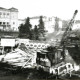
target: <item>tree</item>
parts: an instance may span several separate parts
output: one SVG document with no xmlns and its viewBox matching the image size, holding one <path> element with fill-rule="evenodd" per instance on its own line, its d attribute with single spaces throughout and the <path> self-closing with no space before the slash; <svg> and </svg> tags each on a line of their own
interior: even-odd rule
<svg viewBox="0 0 80 80">
<path fill-rule="evenodd" d="M 39 34 L 37 24 L 36 26 L 35 24 L 34 29 L 31 30 L 31 34 L 32 32 L 31 37 L 32 35 L 31 39 L 34 40 L 39 40 Z"/>
<path fill-rule="evenodd" d="M 19 28 L 19 37 L 29 38 L 30 40 L 31 36 L 31 31 L 32 25 L 30 23 L 30 18 L 28 16 L 26 20 L 25 19 L 25 24 L 21 24 Z"/>
<path fill-rule="evenodd" d="M 44 23 L 42 18 L 44 17 L 40 16 L 39 25 L 38 24 L 39 28 L 39 36 L 40 38 L 44 37 L 45 33 L 44 35 L 45 32 L 44 27 Z"/>
<path fill-rule="evenodd" d="M 35 24 L 34 30 L 34 34 L 35 40 L 39 40 L 39 35 L 38 28 Z"/>
<path fill-rule="evenodd" d="M 30 23 L 30 18 L 28 16 L 24 25 L 24 31 L 26 34 L 27 38 L 30 38 L 32 25 Z"/>
<path fill-rule="evenodd" d="M 19 27 L 19 37 L 20 37 L 24 36 L 22 35 L 24 31 L 23 29 L 25 28 L 23 28 L 24 26 L 22 23 Z"/>
</svg>

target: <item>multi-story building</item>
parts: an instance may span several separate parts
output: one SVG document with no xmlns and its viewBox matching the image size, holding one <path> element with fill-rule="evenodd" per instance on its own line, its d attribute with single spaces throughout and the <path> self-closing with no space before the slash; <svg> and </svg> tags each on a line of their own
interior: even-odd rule
<svg viewBox="0 0 80 80">
<path fill-rule="evenodd" d="M 45 30 L 49 33 L 51 33 L 55 31 L 57 31 L 57 30 L 62 28 L 62 21 L 60 19 L 58 22 L 58 27 L 55 26 L 55 21 L 56 23 L 55 19 L 56 17 L 51 16 L 53 17 L 48 17 L 44 16 L 42 17 L 44 24 Z M 36 24 L 38 27 L 40 16 L 34 16 L 36 17 L 31 17 L 30 20 L 31 25 L 32 23 L 32 27 L 33 29 Z"/>
<path fill-rule="evenodd" d="M 11 31 L 18 31 L 18 9 L 11 7 L 13 8 L 8 9 L 0 7 L 0 30 Z"/>
<path fill-rule="evenodd" d="M 40 16 L 33 16 L 35 17 L 30 17 L 30 22 L 32 26 L 33 29 L 36 24 L 38 27 L 39 24 Z M 42 18 L 45 26 L 46 16 L 42 16 Z"/>
<path fill-rule="evenodd" d="M 67 20 L 63 20 L 62 23 L 62 31 L 63 31 L 68 27 L 69 21 Z"/>
<path fill-rule="evenodd" d="M 53 17 L 48 17 L 46 21 L 45 22 L 46 31 L 47 29 L 49 33 L 53 33 L 54 31 L 58 31 L 62 29 L 62 20 L 56 17 L 52 16 Z"/>
<path fill-rule="evenodd" d="M 0 7 L 0 30 L 9 31 L 19 31 L 19 28 L 17 28 L 21 25 L 19 24 L 24 24 L 25 23 L 25 19 L 21 20 L 23 19 L 18 19 L 18 9 L 11 7 L 13 8 L 8 9 Z M 58 23 L 58 27 L 55 27 L 55 19 L 56 17 L 51 16 L 53 17 L 48 17 L 44 16 L 41 18 L 43 18 L 45 30 L 50 33 L 54 32 L 55 31 L 59 28 L 59 29 L 62 28 L 62 21 L 59 20 Z M 36 24 L 38 27 L 40 16 L 33 16 L 35 17 L 30 17 L 30 22 L 32 25 L 32 27 L 33 29 Z"/>
<path fill-rule="evenodd" d="M 80 20 L 76 20 L 75 19 L 74 24 L 72 29 L 75 30 L 80 30 Z"/>
</svg>

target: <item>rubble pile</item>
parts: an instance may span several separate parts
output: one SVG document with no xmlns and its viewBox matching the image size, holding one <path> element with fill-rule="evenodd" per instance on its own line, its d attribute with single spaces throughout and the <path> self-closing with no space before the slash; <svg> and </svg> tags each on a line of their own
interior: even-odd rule
<svg viewBox="0 0 80 80">
<path fill-rule="evenodd" d="M 30 68 L 31 67 L 32 68 L 36 62 L 36 54 L 35 50 L 31 49 L 32 50 L 27 49 L 26 47 L 22 49 L 21 45 L 20 47 L 11 52 L 6 54 L 7 55 L 1 55 L 0 58 L 3 63 L 7 63 L 11 65 L 23 67 L 21 68 L 28 68 L 26 67 Z"/>
</svg>

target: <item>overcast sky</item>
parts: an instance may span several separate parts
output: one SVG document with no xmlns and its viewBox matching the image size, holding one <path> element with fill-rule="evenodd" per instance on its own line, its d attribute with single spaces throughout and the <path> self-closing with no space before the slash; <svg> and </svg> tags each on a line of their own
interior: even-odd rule
<svg viewBox="0 0 80 80">
<path fill-rule="evenodd" d="M 71 19 L 75 10 L 77 9 L 78 11 L 78 15 L 77 13 L 76 19 L 80 19 L 80 0 L 0 0 L 0 7 L 9 8 L 14 7 L 18 9 L 19 11 L 19 19 L 23 19 L 27 17 L 38 16 L 42 15 L 45 16 L 55 16 L 56 18 L 56 16 L 62 19 Z"/>
</svg>

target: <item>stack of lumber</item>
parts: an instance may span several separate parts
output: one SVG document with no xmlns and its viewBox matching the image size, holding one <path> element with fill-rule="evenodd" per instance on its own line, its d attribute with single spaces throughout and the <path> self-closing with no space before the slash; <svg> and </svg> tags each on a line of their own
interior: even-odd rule
<svg viewBox="0 0 80 80">
<path fill-rule="evenodd" d="M 15 49 L 15 50 L 9 53 L 8 53 L 5 55 L 0 56 L 0 59 L 3 59 L 2 62 L 5 63 L 7 62 L 8 64 L 16 66 L 20 66 L 24 68 L 30 67 L 34 66 L 34 65 L 36 62 L 36 52 L 33 50 L 28 50 L 24 51 L 20 49 Z"/>
</svg>

